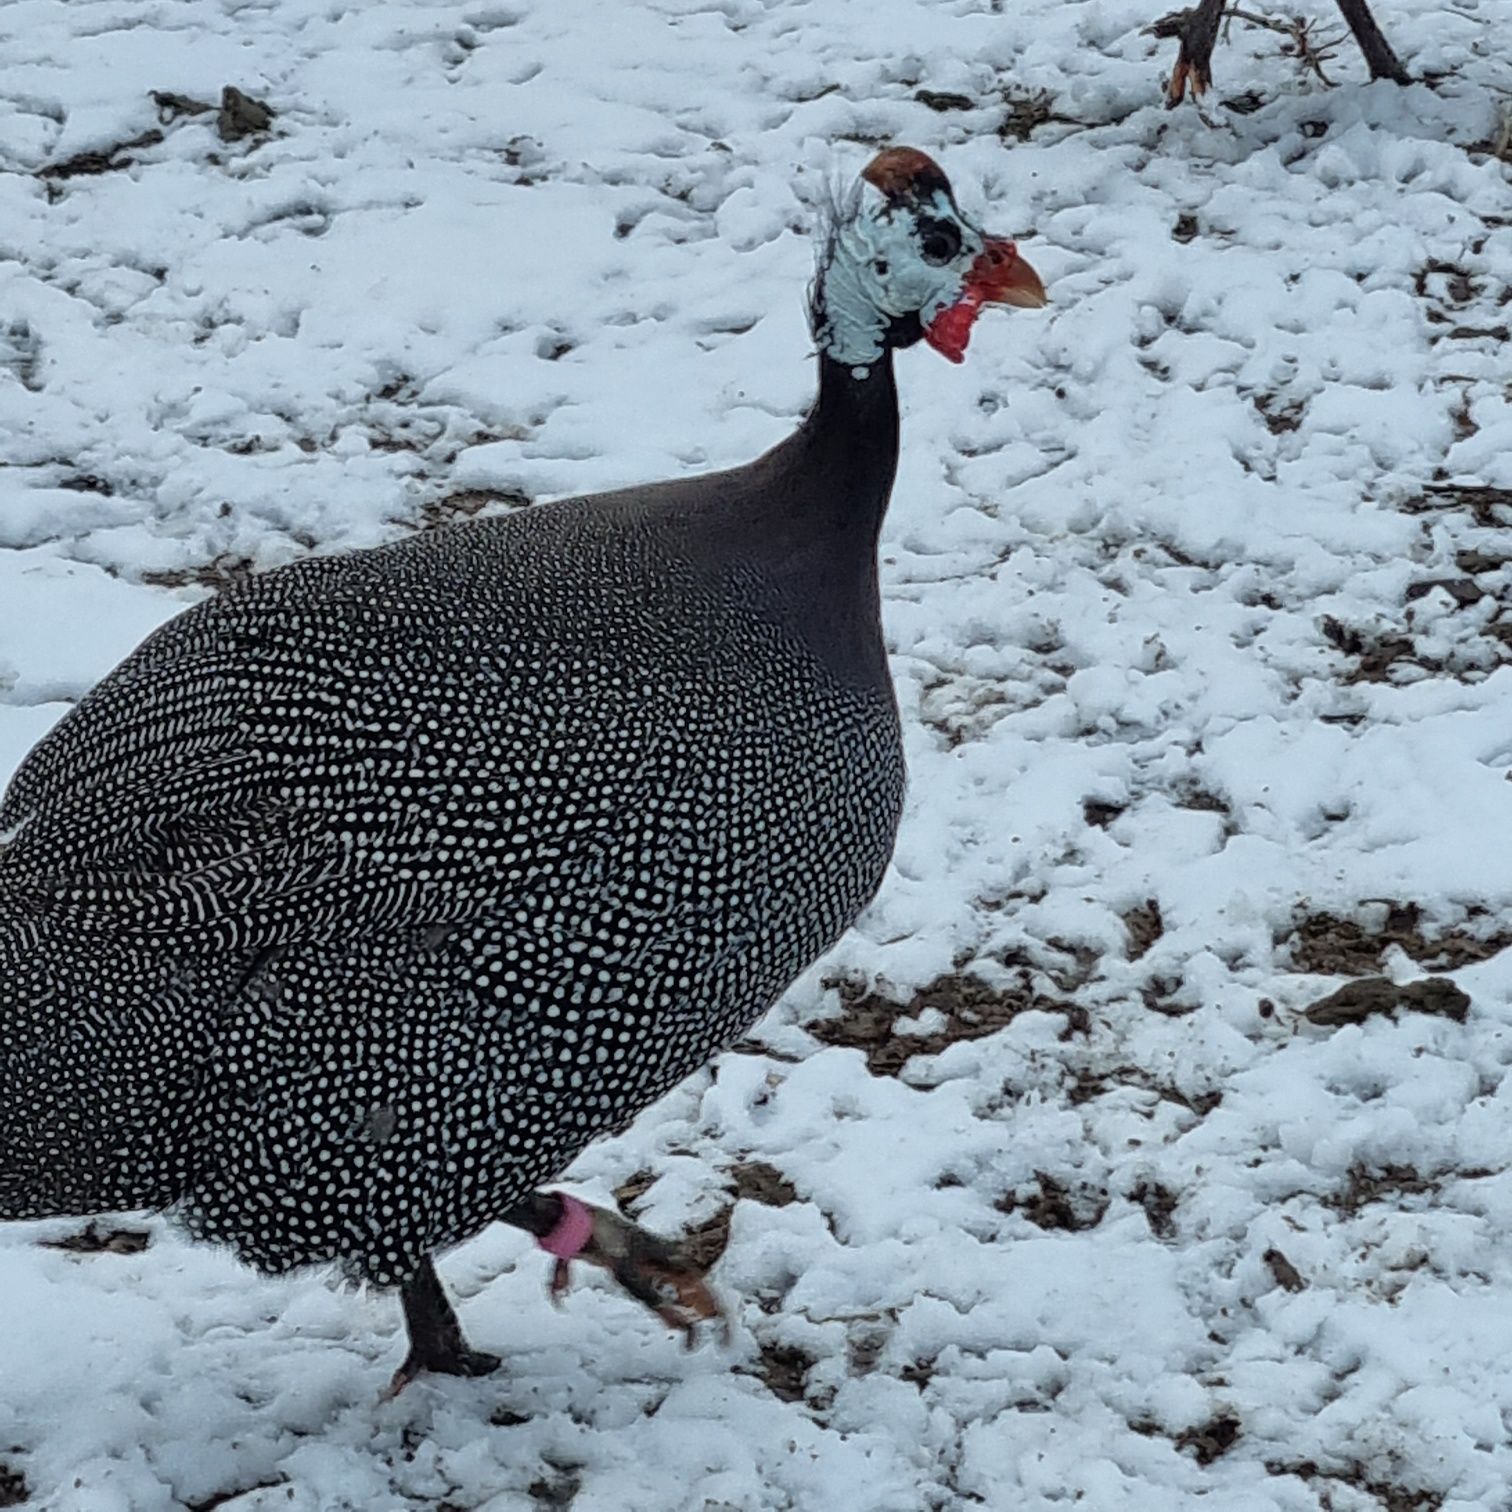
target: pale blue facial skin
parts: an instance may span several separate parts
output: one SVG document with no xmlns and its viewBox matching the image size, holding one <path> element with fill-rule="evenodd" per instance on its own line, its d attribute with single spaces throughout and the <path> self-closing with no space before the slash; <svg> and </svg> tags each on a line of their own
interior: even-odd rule
<svg viewBox="0 0 1512 1512">
<path fill-rule="evenodd" d="M 827 354 L 862 375 L 882 356 L 889 321 L 915 314 L 925 326 L 961 298 L 967 274 L 985 245 L 985 236 L 962 217 L 946 193 L 938 190 L 916 210 L 892 204 L 878 189 L 863 180 L 845 202 L 833 237 L 831 261 L 821 273 L 825 327 L 819 338 Z M 961 248 L 948 262 L 936 265 L 924 258 L 919 229 L 920 217 L 954 224 L 960 233 Z"/>
</svg>

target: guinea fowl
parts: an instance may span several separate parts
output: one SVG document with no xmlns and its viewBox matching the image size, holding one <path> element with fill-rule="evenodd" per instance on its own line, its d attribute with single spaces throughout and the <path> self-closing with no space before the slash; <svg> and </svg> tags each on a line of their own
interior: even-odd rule
<svg viewBox="0 0 1512 1512">
<path fill-rule="evenodd" d="M 313 558 L 264 574 L 188 610 L 150 637 L 30 752 L 0 804 L 0 1218 L 30 1218 L 154 1207 L 269 1272 L 333 1261 L 352 1276 L 401 1289 L 411 1346 L 395 1386 L 424 1368 L 472 1375 L 498 1362 L 467 1347 L 430 1258 L 498 1219 L 532 1230 L 553 1255 L 598 1262 L 671 1323 L 710 1312 L 697 1268 L 621 1219 L 537 1187 L 747 1031 L 873 898 L 891 854 L 905 786 L 899 726 L 879 620 L 876 542 L 894 478 L 899 428 L 892 351 L 922 339 L 958 362 L 983 304 L 1043 305 L 1043 286 L 1010 241 L 986 236 L 960 213 L 944 173 L 920 151 L 895 147 L 878 155 L 834 213 L 811 295 L 820 397 L 794 435 L 746 466 L 449 526 L 370 550 Z"/>
</svg>

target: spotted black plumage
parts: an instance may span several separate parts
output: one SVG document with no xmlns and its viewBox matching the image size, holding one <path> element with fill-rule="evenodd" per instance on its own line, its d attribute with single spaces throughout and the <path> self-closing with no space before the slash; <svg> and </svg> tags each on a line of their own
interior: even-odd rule
<svg viewBox="0 0 1512 1512">
<path fill-rule="evenodd" d="M 377 1284 L 405 1284 L 410 1312 L 455 1330 L 425 1258 L 511 1210 L 594 1138 L 615 1128 L 740 1036 L 874 895 L 890 855 L 904 790 L 899 731 L 879 626 L 875 543 L 895 471 L 899 429 L 890 349 L 866 368 L 822 353 L 820 403 L 794 436 L 747 468 L 445 527 L 372 551 L 317 558 L 269 573 L 189 610 L 153 636 L 69 714 L 19 769 L 0 807 L 0 1217 L 158 1206 L 269 1271 L 330 1260 Z M 861 283 L 851 280 L 842 307 L 854 331 Z"/>
<path fill-rule="evenodd" d="M 747 1029 L 793 976 L 835 938 L 874 890 L 889 852 L 902 784 L 895 716 L 886 687 L 848 683 L 764 612 L 756 577 L 698 570 L 676 555 L 670 518 L 634 506 L 581 503 L 440 530 L 376 551 L 318 560 L 266 575 L 171 622 L 83 703 L 18 772 L 1 813 L 7 997 L 4 1204 L 10 1214 L 177 1202 L 194 1228 L 270 1269 L 333 1258 L 377 1282 L 402 1280 L 426 1251 L 466 1236 Z"/>
</svg>

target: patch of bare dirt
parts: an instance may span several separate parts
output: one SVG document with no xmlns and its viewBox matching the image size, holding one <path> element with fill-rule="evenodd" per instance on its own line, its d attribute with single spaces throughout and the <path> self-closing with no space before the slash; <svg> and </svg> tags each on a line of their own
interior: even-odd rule
<svg viewBox="0 0 1512 1512">
<path fill-rule="evenodd" d="M 105 497 L 113 496 L 114 488 L 108 480 L 93 474 L 78 474 L 63 478 L 55 485 L 60 489 L 77 492 L 94 494 Z"/>
<path fill-rule="evenodd" d="M 863 1049 L 869 1070 L 875 1075 L 898 1076 L 912 1057 L 937 1054 L 955 1043 L 986 1037 L 1009 1024 L 1018 1014 L 1032 1010 L 1068 1012 L 1072 1006 L 1040 996 L 1023 982 L 1007 988 L 991 985 L 969 974 L 950 974 L 921 989 L 904 1005 L 852 982 L 838 983 L 842 1009 L 838 1016 L 806 1023 L 805 1029 L 822 1044 Z M 943 1028 L 922 1034 L 899 1033 L 894 1028 L 900 1019 L 917 1017 L 932 1008 L 947 1019 Z"/>
<path fill-rule="evenodd" d="M 208 563 L 186 568 L 148 569 L 141 573 L 141 581 L 152 586 L 175 589 L 191 586 L 201 586 L 220 592 L 244 582 L 254 575 L 255 565 L 251 558 L 242 555 L 222 554 Z"/>
<path fill-rule="evenodd" d="M 1512 548 L 1504 549 L 1466 548 L 1457 551 L 1455 558 L 1456 566 L 1461 572 L 1474 576 L 1497 571 L 1512 560 Z"/>
<path fill-rule="evenodd" d="M 1128 960 L 1135 961 L 1141 959 L 1162 936 L 1164 932 L 1163 920 L 1158 900 L 1149 899 L 1122 915 L 1122 921 L 1129 937 Z"/>
<path fill-rule="evenodd" d="M 737 1163 L 731 1170 L 729 1176 L 737 1198 L 744 1198 L 772 1207 L 784 1207 L 800 1200 L 798 1191 L 776 1167 L 767 1162 L 754 1160 Z"/>
<path fill-rule="evenodd" d="M 656 1178 L 655 1173 L 648 1169 L 643 1168 L 633 1173 L 629 1178 L 614 1189 L 615 1201 L 621 1212 L 632 1217 L 641 1197 L 654 1185 Z"/>
<path fill-rule="evenodd" d="M 149 1231 L 107 1227 L 92 1221 L 81 1230 L 58 1238 L 39 1240 L 39 1246 L 73 1253 L 90 1254 L 107 1253 L 123 1255 L 140 1253 L 148 1248 L 151 1242 L 151 1235 Z"/>
<path fill-rule="evenodd" d="M 1452 305 L 1468 304 L 1475 296 L 1475 286 L 1469 273 L 1457 265 L 1443 261 L 1429 260 L 1414 275 L 1414 291 L 1420 298 L 1437 297 Z"/>
<path fill-rule="evenodd" d="M 223 88 L 219 108 L 208 102 L 169 91 L 151 91 L 149 95 L 158 109 L 160 123 L 169 125 L 184 117 L 192 117 L 215 112 L 217 133 L 223 142 L 232 143 L 250 136 L 268 132 L 277 113 L 266 102 L 247 95 L 234 86 L 228 85 Z"/>
<path fill-rule="evenodd" d="M 1340 1468 L 1322 1468 L 1313 1460 L 1295 1462 L 1267 1461 L 1264 1468 L 1273 1476 L 1294 1476 L 1311 1485 L 1323 1483 L 1322 1495 L 1327 1498 L 1327 1484 L 1344 1486 L 1372 1497 L 1384 1512 L 1437 1512 L 1444 1505 L 1445 1497 L 1439 1493 L 1384 1481 L 1374 1477 L 1362 1464 L 1355 1462 Z M 1331 1504 L 1329 1498 L 1322 1505 Z"/>
<path fill-rule="evenodd" d="M 553 1472 L 532 1482 L 526 1492 L 541 1507 L 560 1509 L 570 1507 L 581 1488 L 582 1478 L 577 1469 L 563 1469 L 553 1466 Z"/>
<path fill-rule="evenodd" d="M 1422 493 L 1405 501 L 1399 506 L 1402 512 L 1412 515 L 1434 513 L 1441 511 L 1463 511 L 1471 516 L 1475 524 L 1485 527 L 1512 526 L 1512 489 L 1489 485 L 1436 482 L 1425 486 Z"/>
<path fill-rule="evenodd" d="M 1494 956 L 1512 944 L 1512 930 L 1495 928 L 1487 908 L 1470 908 L 1463 924 L 1427 934 L 1419 904 L 1389 901 L 1382 922 L 1369 926 L 1325 912 L 1297 912 L 1291 932 L 1281 941 L 1289 947 L 1293 968 L 1301 972 L 1323 975 L 1378 975 L 1385 952 L 1395 945 L 1421 965 L 1437 971 L 1453 971 Z"/>
<path fill-rule="evenodd" d="M 1307 1284 L 1299 1271 L 1283 1252 L 1272 1246 L 1264 1252 L 1263 1259 L 1273 1278 L 1279 1286 L 1290 1292 L 1298 1292 L 1304 1289 Z"/>
<path fill-rule="evenodd" d="M 994 1206 L 1003 1213 L 1018 1213 L 1040 1228 L 1049 1231 L 1083 1232 L 1098 1227 L 1111 1203 L 1107 1191 L 1086 1186 L 1074 1190 L 1045 1172 L 1035 1172 L 1037 1189 L 1025 1197 L 1011 1192 L 998 1199 Z"/>
<path fill-rule="evenodd" d="M 896 1309 L 886 1309 L 873 1316 L 869 1326 L 864 1326 L 850 1337 L 847 1348 L 848 1373 L 854 1378 L 872 1374 L 878 1367 L 880 1357 L 885 1349 L 889 1338 L 888 1323 L 896 1324 Z"/>
<path fill-rule="evenodd" d="M 1409 585 L 1404 593 L 1407 603 L 1425 597 L 1434 590 L 1442 590 L 1461 608 L 1475 604 L 1482 598 L 1489 596 L 1489 590 L 1480 586 L 1470 577 L 1438 577 L 1420 580 Z"/>
<path fill-rule="evenodd" d="M 0 1508 L 20 1506 L 27 1503 L 30 1498 L 30 1488 L 23 1473 L 10 1467 L 8 1464 L 0 1463 Z"/>
<path fill-rule="evenodd" d="M 1126 806 L 1098 799 L 1088 799 L 1083 801 L 1083 814 L 1085 822 L 1090 826 L 1105 829 L 1126 811 Z"/>
<path fill-rule="evenodd" d="M 728 1247 L 733 1205 L 722 1208 L 702 1223 L 695 1226 L 674 1241 L 680 1254 L 700 1271 L 706 1271 L 714 1266 Z"/>
<path fill-rule="evenodd" d="M 1348 625 L 1333 616 L 1324 616 L 1319 623 L 1325 638 L 1344 655 L 1355 658 L 1356 664 L 1342 680 L 1351 684 L 1389 681 L 1394 668 L 1406 664 L 1417 664 L 1415 643 L 1409 636 L 1369 631 Z"/>
<path fill-rule="evenodd" d="M 488 508 L 499 507 L 510 510 L 527 506 L 532 502 L 528 495 L 515 490 L 470 489 L 458 491 L 427 503 L 421 509 L 422 528 L 432 528 L 475 516 Z"/>
<path fill-rule="evenodd" d="M 1183 985 L 1183 979 L 1179 976 L 1166 973 L 1158 973 L 1151 976 L 1140 990 L 1141 1000 L 1148 1009 L 1171 1018 L 1187 1017 L 1199 1010 L 1196 1001 L 1183 1001 L 1176 997 Z"/>
<path fill-rule="evenodd" d="M 164 139 L 164 132 L 152 129 L 103 149 L 82 152 L 38 169 L 36 175 L 40 179 L 51 181 L 65 180 L 77 176 L 96 175 L 128 168 L 135 160 L 133 154 L 143 149 L 160 144 Z"/>
<path fill-rule="evenodd" d="M 158 107 L 160 121 L 165 127 L 183 118 L 215 110 L 217 133 L 227 144 L 269 131 L 275 112 L 266 104 L 229 85 L 223 89 L 220 108 L 170 92 L 153 91 L 150 96 Z M 36 176 L 49 183 L 127 169 L 136 161 L 136 154 L 164 142 L 165 130 L 153 128 L 100 149 L 81 152 L 36 170 Z"/>
<path fill-rule="evenodd" d="M 1457 1022 L 1464 1022 L 1470 1005 L 1470 996 L 1445 977 L 1429 977 L 1401 986 L 1383 977 L 1368 977 L 1348 983 L 1304 1011 L 1304 1017 L 1316 1026 L 1335 1027 L 1360 1023 L 1374 1015 L 1393 1015 L 1399 1011 L 1413 1011 L 1449 1017 Z"/>
<path fill-rule="evenodd" d="M 1228 816 L 1232 813 L 1229 804 L 1220 796 L 1197 785 L 1180 790 L 1173 794 L 1172 800 L 1176 807 L 1199 812 L 1211 812 Z"/>
<path fill-rule="evenodd" d="M 1360 1163 L 1351 1167 L 1342 1186 L 1335 1192 L 1322 1199 L 1326 1205 L 1343 1214 L 1352 1215 L 1371 1203 L 1432 1193 L 1439 1190 L 1442 1179 L 1427 1175 L 1407 1164 L 1391 1164 L 1374 1171 Z"/>
<path fill-rule="evenodd" d="M 796 1347 L 765 1342 L 760 1345 L 758 1362 L 754 1372 L 771 1393 L 780 1400 L 791 1403 L 803 1401 L 807 1392 L 807 1377 L 815 1362 L 811 1357 Z"/>
<path fill-rule="evenodd" d="M 954 92 L 933 90 L 928 88 L 918 88 L 914 95 L 915 100 L 932 110 L 942 113 L 970 110 L 976 108 L 976 103 L 971 97 Z"/>
<path fill-rule="evenodd" d="M 1145 1069 L 1130 1065 L 1122 1065 L 1103 1072 L 1080 1071 L 1068 1089 L 1067 1100 L 1073 1106 L 1083 1105 L 1118 1089 L 1131 1086 L 1154 1093 L 1163 1100 L 1182 1107 L 1202 1119 L 1222 1102 L 1222 1092 L 1217 1090 L 1197 1093 L 1187 1093 L 1167 1082 L 1162 1081 Z"/>
<path fill-rule="evenodd" d="M 227 85 L 223 89 L 216 122 L 217 132 L 221 139 L 228 143 L 269 131 L 276 112 L 264 101 L 248 96 L 234 86 Z"/>
<path fill-rule="evenodd" d="M 1129 1190 L 1129 1199 L 1143 1207 L 1152 1232 L 1157 1238 L 1166 1239 L 1174 1237 L 1175 1231 L 1174 1214 L 1179 1204 L 1179 1196 L 1159 1182 L 1143 1182 Z"/>
<path fill-rule="evenodd" d="M 424 457 L 430 468 L 449 468 L 465 449 L 497 442 L 524 440 L 532 433 L 527 426 L 508 424 L 459 430 L 449 424 L 446 412 L 422 405 L 417 381 L 407 374 L 397 374 L 372 394 L 365 430 L 370 450 L 383 453 L 405 453 Z M 554 340 L 543 346 L 539 354 L 553 361 L 571 349 L 570 345 Z M 512 501 L 530 502 L 513 491 L 505 491 L 501 496 Z M 492 498 L 491 490 L 466 490 L 464 494 L 478 492 Z M 310 449 L 318 449 L 318 443 L 310 442 Z"/>
<path fill-rule="evenodd" d="M 1004 114 L 998 129 L 998 136 L 1005 141 L 1027 141 L 1039 127 L 1052 122 L 1071 125 L 1078 124 L 1074 118 L 1057 113 L 1054 96 L 1048 90 L 1013 87 L 1003 91 Z"/>
<path fill-rule="evenodd" d="M 1190 1452 L 1200 1465 L 1208 1466 L 1230 1450 L 1242 1435 L 1241 1420 L 1229 1410 L 1218 1414 L 1206 1422 L 1185 1429 L 1178 1433 L 1173 1440 L 1177 1448 L 1183 1452 Z"/>
<path fill-rule="evenodd" d="M 1286 400 L 1274 393 L 1255 393 L 1251 398 L 1251 402 L 1272 434 L 1279 435 L 1295 432 L 1300 428 L 1305 409 L 1304 403 L 1297 400 Z"/>
<path fill-rule="evenodd" d="M 1319 626 L 1327 642 L 1354 663 L 1341 676 L 1345 684 L 1397 683 L 1426 674 L 1473 681 L 1486 675 L 1491 667 L 1512 660 L 1512 596 L 1500 579 L 1476 580 L 1500 567 L 1506 559 L 1491 552 L 1464 551 L 1457 557 L 1458 574 L 1444 573 L 1409 583 L 1404 592 L 1404 618 L 1401 625 L 1351 624 L 1331 615 L 1320 618 Z M 1435 652 L 1421 635 L 1420 602 L 1433 596 L 1445 597 L 1454 610 L 1469 610 L 1485 601 L 1501 600 L 1500 612 L 1489 624 L 1480 615 L 1468 629 L 1466 647 L 1450 653 Z M 1408 513 L 1423 513 L 1433 508 L 1469 510 L 1477 525 L 1512 526 L 1512 492 L 1446 484 L 1440 492 L 1430 491 L 1403 506 Z M 1455 416 L 1462 435 L 1472 433 L 1467 412 Z"/>
</svg>

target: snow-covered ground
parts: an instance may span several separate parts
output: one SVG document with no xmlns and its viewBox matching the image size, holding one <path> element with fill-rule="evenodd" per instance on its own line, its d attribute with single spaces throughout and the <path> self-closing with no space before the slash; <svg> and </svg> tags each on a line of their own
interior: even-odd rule
<svg viewBox="0 0 1512 1512">
<path fill-rule="evenodd" d="M 147 1222 L 147 1248 L 55 1249 L 76 1222 L 0 1231 L 0 1500 L 80 1512 L 412 1508 L 596 1512 L 1085 1507 L 1093 1512 L 1463 1512 L 1512 1506 L 1512 948 L 1512 421 L 1508 361 L 1512 169 L 1492 155 L 1512 81 L 1502 0 L 1380 0 L 1377 14 L 1419 85 L 1372 84 L 1347 46 L 1324 89 L 1268 33 L 1236 25 L 1217 62 L 1213 123 L 1159 100 L 1173 46 L 1141 35 L 1160 0 L 247 0 L 11 0 L 0 12 L 0 774 L 143 634 L 228 573 L 387 538 L 499 495 L 543 498 L 741 461 L 785 434 L 809 398 L 807 205 L 886 142 L 937 154 L 969 209 L 1020 239 L 1054 299 L 1044 315 L 988 316 L 958 371 L 922 348 L 901 359 L 906 451 L 883 550 L 887 617 L 914 781 L 893 875 L 863 923 L 742 1048 L 578 1163 L 571 1182 L 666 1232 L 729 1230 L 717 1278 L 737 1314 L 733 1342 L 688 1352 L 619 1294 L 586 1285 L 556 1314 L 543 1296 L 545 1261 L 517 1232 L 494 1229 L 445 1261 L 473 1339 L 508 1356 L 497 1378 L 428 1381 L 378 1404 L 403 1347 L 393 1298 L 258 1277 Z M 273 135 L 221 142 L 211 113 L 158 124 L 152 89 L 216 101 L 228 83 L 275 107 Z M 1399 1003 L 1391 988 L 1440 969 L 1464 992 Z M 1305 1011 L 1352 978 L 1384 978 L 1356 1005 Z M 1324 24 L 1325 0 L 1284 0 Z"/>
</svg>

